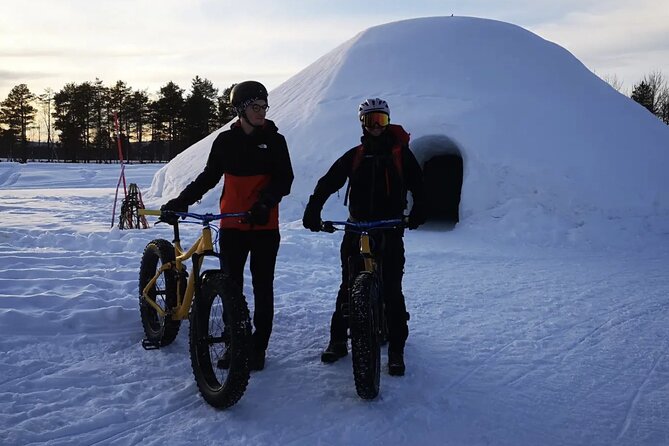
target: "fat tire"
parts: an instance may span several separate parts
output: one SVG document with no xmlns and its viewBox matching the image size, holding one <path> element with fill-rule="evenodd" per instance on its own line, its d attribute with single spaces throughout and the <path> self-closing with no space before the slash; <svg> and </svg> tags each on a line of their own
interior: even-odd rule
<svg viewBox="0 0 669 446">
<path fill-rule="evenodd" d="M 251 328 L 247 303 L 238 286 L 223 272 L 210 272 L 204 275 L 201 287 L 201 293 L 195 298 L 190 317 L 189 346 L 192 369 L 198 389 L 207 403 L 216 408 L 223 409 L 231 407 L 239 401 L 245 392 L 250 376 L 248 354 L 251 338 Z M 222 356 L 226 347 L 224 340 L 224 328 L 228 337 L 226 340 L 229 345 L 230 362 L 229 369 L 221 370 L 216 367 L 217 362 Z"/>
<path fill-rule="evenodd" d="M 171 270 L 164 271 L 149 294 L 168 314 L 164 317 L 159 316 L 156 310 L 143 299 L 142 292 L 148 283 L 162 266 L 175 260 L 174 248 L 171 243 L 163 239 L 155 239 L 147 244 L 142 255 L 139 276 L 139 299 L 140 315 L 146 339 L 149 343 L 159 347 L 169 345 L 175 340 L 180 327 L 181 321 L 172 319 L 170 310 L 177 305 L 177 283 L 175 271 Z"/>
<path fill-rule="evenodd" d="M 378 301 L 378 281 L 372 272 L 362 271 L 355 279 L 351 293 L 350 330 L 351 336 L 352 358 L 354 379 L 357 393 L 362 399 L 375 399 L 379 392 L 380 382 L 380 357 Z"/>
</svg>

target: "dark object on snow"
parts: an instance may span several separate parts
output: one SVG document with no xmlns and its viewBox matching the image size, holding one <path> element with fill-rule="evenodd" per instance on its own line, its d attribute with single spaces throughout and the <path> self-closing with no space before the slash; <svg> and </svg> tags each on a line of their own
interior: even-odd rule
<svg viewBox="0 0 669 446">
<path fill-rule="evenodd" d="M 139 189 L 135 183 L 131 183 L 129 186 L 127 196 L 122 200 L 121 210 L 119 218 L 119 229 L 144 229 L 148 228 L 148 224 L 144 215 L 139 215 L 139 209 L 144 209 L 144 206 Z"/>
</svg>

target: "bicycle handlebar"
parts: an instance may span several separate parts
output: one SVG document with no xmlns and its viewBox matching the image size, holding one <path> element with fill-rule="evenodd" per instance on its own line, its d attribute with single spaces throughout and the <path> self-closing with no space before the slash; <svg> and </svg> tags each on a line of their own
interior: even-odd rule
<svg viewBox="0 0 669 446">
<path fill-rule="evenodd" d="M 188 212 L 183 212 L 164 210 L 159 210 L 139 209 L 138 213 L 141 215 L 152 215 L 161 217 L 161 221 L 165 221 L 162 217 L 167 215 L 172 216 L 180 217 L 183 219 L 190 218 L 207 223 L 213 221 L 227 218 L 242 217 L 248 217 L 248 212 L 227 213 L 215 214 L 208 213 L 204 214 L 200 214 Z"/>
<path fill-rule="evenodd" d="M 385 219 L 387 220 L 364 221 L 359 222 L 339 221 L 321 221 L 321 230 L 331 233 L 337 230 L 342 230 L 336 227 L 341 226 L 345 230 L 348 228 L 364 232 L 370 229 L 398 229 L 406 227 L 406 223 L 405 219 Z"/>
</svg>

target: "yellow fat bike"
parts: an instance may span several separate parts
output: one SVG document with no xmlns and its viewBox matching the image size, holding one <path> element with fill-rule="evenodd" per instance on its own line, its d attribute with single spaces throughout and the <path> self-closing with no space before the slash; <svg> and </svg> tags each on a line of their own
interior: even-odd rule
<svg viewBox="0 0 669 446">
<path fill-rule="evenodd" d="M 166 346 L 174 341 L 178 333 L 182 320 L 189 318 L 189 347 L 192 370 L 199 390 L 206 402 L 217 408 L 227 408 L 238 402 L 245 392 L 249 379 L 248 351 L 251 339 L 251 325 L 247 303 L 238 285 L 232 281 L 226 272 L 218 268 L 202 271 L 203 263 L 206 257 L 213 257 L 220 262 L 220 254 L 214 251 L 211 223 L 224 218 L 245 218 L 247 213 L 201 214 L 141 209 L 140 215 L 160 216 L 159 221 L 173 225 L 174 239 L 172 243 L 163 239 L 155 239 L 147 244 L 142 254 L 139 276 L 139 303 L 141 320 L 146 338 L 142 342 L 144 349 L 151 350 Z M 202 227 L 202 234 L 186 251 L 181 246 L 179 228 L 180 217 L 184 222 L 199 223 Z M 227 367 L 219 367 L 225 353 Z M 190 259 L 192 264 L 190 274 L 185 264 Z"/>
<path fill-rule="evenodd" d="M 339 229 L 359 234 L 359 255 L 354 255 L 348 258 L 349 272 L 349 295 L 348 304 L 343 308 L 344 318 L 348 320 L 349 332 L 351 343 L 353 372 L 357 394 L 364 399 L 374 399 L 378 395 L 380 387 L 380 359 L 381 345 L 387 340 L 387 328 L 383 295 L 382 267 L 381 256 L 383 249 L 383 230 L 403 228 L 405 223 L 403 219 L 392 219 L 362 222 L 336 221 L 322 221 L 321 230 L 331 233 Z"/>
</svg>

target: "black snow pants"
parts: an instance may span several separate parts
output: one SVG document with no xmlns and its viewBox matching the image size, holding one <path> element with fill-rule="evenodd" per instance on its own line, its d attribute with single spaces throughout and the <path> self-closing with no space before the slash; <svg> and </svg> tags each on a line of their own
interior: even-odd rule
<svg viewBox="0 0 669 446">
<path fill-rule="evenodd" d="M 381 257 L 383 277 L 383 298 L 385 303 L 388 328 L 389 351 L 403 351 L 408 334 L 408 315 L 402 290 L 402 282 L 405 260 L 403 238 L 403 229 L 383 230 L 384 244 L 383 253 Z M 337 296 L 336 308 L 332 316 L 330 331 L 332 342 L 346 342 L 348 325 L 342 310 L 344 306 L 348 304 L 349 284 L 355 277 L 362 266 L 360 261 L 352 262 L 353 271 L 349 271 L 349 256 L 359 256 L 359 235 L 351 232 L 346 232 L 343 238 L 340 249 L 341 258 L 342 280 Z"/>
<path fill-rule="evenodd" d="M 228 271 L 231 277 L 243 291 L 244 267 L 250 253 L 250 267 L 254 299 L 253 326 L 254 324 L 253 345 L 256 350 L 266 351 L 272 329 L 274 306 L 274 297 L 273 286 L 275 267 L 280 241 L 280 235 L 278 230 L 241 231 L 234 229 L 221 229 L 219 235 L 221 259 L 221 268 Z"/>
</svg>

